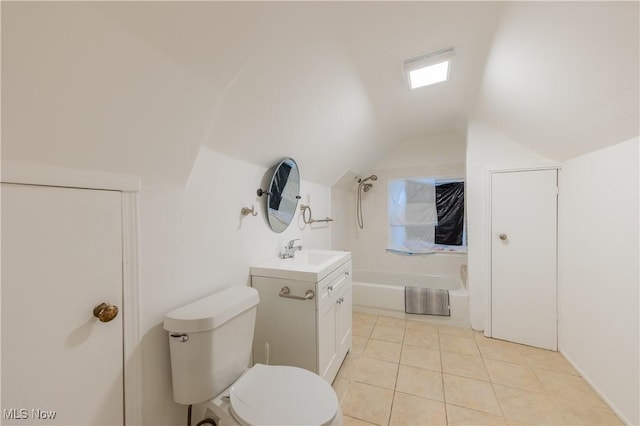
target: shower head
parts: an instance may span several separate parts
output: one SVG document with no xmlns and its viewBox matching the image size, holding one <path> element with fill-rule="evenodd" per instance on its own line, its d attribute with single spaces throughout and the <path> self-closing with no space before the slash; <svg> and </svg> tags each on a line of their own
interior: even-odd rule
<svg viewBox="0 0 640 426">
<path fill-rule="evenodd" d="M 359 183 L 362 184 L 367 181 L 370 180 L 376 181 L 377 180 L 377 176 L 376 175 L 372 175 L 368 177 L 363 179 L 359 179 Z"/>
</svg>

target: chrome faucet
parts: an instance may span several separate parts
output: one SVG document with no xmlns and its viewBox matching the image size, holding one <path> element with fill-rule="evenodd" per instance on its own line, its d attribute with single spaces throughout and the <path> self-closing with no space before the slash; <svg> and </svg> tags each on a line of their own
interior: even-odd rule
<svg viewBox="0 0 640 426">
<path fill-rule="evenodd" d="M 303 248 L 301 244 L 297 245 L 294 243 L 297 241 L 302 241 L 299 239 L 293 239 L 292 241 L 291 239 L 280 254 L 280 259 L 294 258 L 296 249 L 297 250 L 302 250 L 302 247 Z"/>
</svg>

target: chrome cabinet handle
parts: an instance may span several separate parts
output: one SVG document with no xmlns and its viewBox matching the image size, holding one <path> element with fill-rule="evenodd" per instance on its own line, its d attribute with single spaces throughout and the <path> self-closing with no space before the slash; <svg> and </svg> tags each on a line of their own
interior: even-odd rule
<svg viewBox="0 0 640 426">
<path fill-rule="evenodd" d="M 507 240 L 507 238 L 508 238 L 506 234 L 502 233 L 498 235 L 499 239 L 503 241 Z"/>
<path fill-rule="evenodd" d="M 334 289 L 333 285 L 329 285 L 327 288 L 329 292 L 333 291 L 333 287 Z"/>
<path fill-rule="evenodd" d="M 340 304 L 342 304 L 344 301 L 344 297 L 339 297 L 341 298 L 337 299 L 337 303 Z"/>
<path fill-rule="evenodd" d="M 289 287 L 284 286 L 280 291 L 279 294 L 280 297 L 293 299 L 298 300 L 310 300 L 314 298 L 315 294 L 313 290 L 308 290 L 306 291 L 304 296 L 300 296 L 292 295 L 291 296 Z"/>
</svg>

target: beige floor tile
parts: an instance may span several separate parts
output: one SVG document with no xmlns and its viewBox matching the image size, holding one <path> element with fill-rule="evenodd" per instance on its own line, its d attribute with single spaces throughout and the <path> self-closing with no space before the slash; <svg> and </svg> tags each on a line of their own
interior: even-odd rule
<svg viewBox="0 0 640 426">
<path fill-rule="evenodd" d="M 374 424 L 367 422 L 351 417 L 345 415 L 344 417 L 343 415 L 343 426 L 370 426 Z"/>
<path fill-rule="evenodd" d="M 404 365 L 426 369 L 437 371 L 442 371 L 441 362 L 441 355 L 439 350 L 425 347 L 415 346 L 405 344 L 402 348 L 400 363 Z"/>
<path fill-rule="evenodd" d="M 347 379 L 351 379 L 352 376 L 357 366 L 359 359 L 360 361 L 360 356 L 356 356 L 351 354 L 347 354 L 339 370 L 338 371 L 337 376 Z"/>
<path fill-rule="evenodd" d="M 499 416 L 503 415 L 502 414 L 490 383 L 458 376 L 443 374 L 445 397 L 446 403 L 472 409 Z"/>
<path fill-rule="evenodd" d="M 447 335 L 462 337 L 473 337 L 473 330 L 469 328 L 457 327 L 453 326 L 441 325 L 437 326 L 439 333 Z"/>
<path fill-rule="evenodd" d="M 473 337 L 478 339 L 481 338 L 486 338 L 484 334 L 484 331 L 474 330 L 472 330 L 473 334 Z"/>
<path fill-rule="evenodd" d="M 338 401 L 341 401 L 345 394 L 347 390 L 351 380 L 340 377 L 336 377 L 333 382 L 332 386 L 338 398 Z"/>
<path fill-rule="evenodd" d="M 357 336 L 367 338 L 369 338 L 375 326 L 375 322 L 371 322 L 355 318 L 352 318 L 352 332 L 353 336 Z"/>
<path fill-rule="evenodd" d="M 556 404 L 569 425 L 622 425 L 623 423 L 615 414 L 612 410 L 607 407 L 595 406 L 589 403 L 584 403 L 560 399 L 556 399 Z"/>
<path fill-rule="evenodd" d="M 437 332 L 438 328 L 439 327 L 435 324 L 427 322 L 414 320 L 407 320 L 406 325 L 405 324 L 406 329 L 419 330 Z"/>
<path fill-rule="evenodd" d="M 384 389 L 362 383 L 352 382 L 343 400 L 341 405 L 344 415 L 378 425 L 387 425 L 389 419 L 393 397 L 393 390 Z"/>
<path fill-rule="evenodd" d="M 398 375 L 396 386 L 396 391 L 439 401 L 444 401 L 444 396 L 442 382 L 442 374 L 438 372 L 408 366 L 400 365 Z"/>
<path fill-rule="evenodd" d="M 467 355 L 471 355 L 480 356 L 479 350 L 475 340 L 473 337 L 463 337 L 444 335 L 441 334 L 439 340 L 441 350 L 445 351 L 458 353 Z"/>
<path fill-rule="evenodd" d="M 482 358 L 478 356 L 459 354 L 458 353 L 442 351 L 441 355 L 442 359 L 442 370 L 444 373 L 476 379 L 485 381 L 489 381 L 489 377 Z"/>
<path fill-rule="evenodd" d="M 590 404 L 607 408 L 607 404 L 601 398 L 582 377 L 547 370 L 537 369 L 533 370 L 546 389 L 547 393 L 551 396 Z"/>
<path fill-rule="evenodd" d="M 532 425 L 560 425 L 567 424 L 565 417 L 561 414 L 554 402 L 553 398 L 547 395 L 523 390 L 498 384 L 493 384 L 494 389 L 505 418 L 509 419 L 510 425 L 514 422 L 522 422 Z"/>
<path fill-rule="evenodd" d="M 534 368 L 551 370 L 579 376 L 579 374 L 564 358 L 559 352 L 552 351 L 521 345 L 520 348 L 521 353 L 529 365 Z"/>
<path fill-rule="evenodd" d="M 376 325 L 389 326 L 394 327 L 399 326 L 404 328 L 406 323 L 405 319 L 391 317 L 383 316 L 378 316 L 376 323 Z"/>
<path fill-rule="evenodd" d="M 377 315 L 369 313 L 357 311 L 353 311 L 352 313 L 352 317 L 354 321 L 356 320 L 360 320 L 366 322 L 375 323 L 378 317 Z"/>
<path fill-rule="evenodd" d="M 399 363 L 402 345 L 399 343 L 388 342 L 374 339 L 370 339 L 364 351 L 362 356 L 366 358 L 376 359 L 385 361 Z"/>
<path fill-rule="evenodd" d="M 384 325 L 376 324 L 370 337 L 374 339 L 388 341 L 398 343 L 402 343 L 404 336 L 404 327 L 397 325 L 388 326 Z"/>
<path fill-rule="evenodd" d="M 489 338 L 483 336 L 479 337 L 476 334 L 476 342 L 483 358 L 507 362 L 524 365 L 528 365 L 521 353 L 518 344 L 498 340 Z"/>
<path fill-rule="evenodd" d="M 452 426 L 473 425 L 483 426 L 494 425 L 505 425 L 506 423 L 503 417 L 478 411 L 452 405 L 446 403 L 446 408 L 448 425 Z"/>
<path fill-rule="evenodd" d="M 462 425 L 616 425 L 623 424 L 599 396 L 559 353 L 485 337 L 482 333 L 467 329 L 375 315 L 355 311 L 353 315 L 353 337 L 351 350 L 340 369 L 333 385 L 343 410 L 345 425 L 363 426 L 380 425 L 416 425 L 439 424 Z"/>
<path fill-rule="evenodd" d="M 364 351 L 365 348 L 368 341 L 368 339 L 364 337 L 356 336 L 352 336 L 352 345 L 350 353 L 353 355 L 361 355 Z"/>
<path fill-rule="evenodd" d="M 425 329 L 417 330 L 419 329 L 406 329 L 405 332 L 404 343 L 409 345 L 416 346 L 435 348 L 439 348 L 438 335 L 436 331 Z"/>
<path fill-rule="evenodd" d="M 407 394 L 396 392 L 394 396 L 390 422 L 389 424 L 402 426 L 413 425 L 446 425 L 447 423 L 444 403 L 430 400 Z"/>
<path fill-rule="evenodd" d="M 384 388 L 393 390 L 395 387 L 398 370 L 398 364 L 374 359 L 362 358 L 358 364 L 352 376 L 352 380 Z"/>
<path fill-rule="evenodd" d="M 506 421 L 507 425 L 510 426 L 530 426 L 530 424 L 523 421 L 512 419 L 508 419 L 507 417 Z"/>
<path fill-rule="evenodd" d="M 545 394 L 545 388 L 531 368 L 525 365 L 514 364 L 495 360 L 485 359 L 485 364 L 492 382 L 510 386 L 529 391 Z"/>
</svg>

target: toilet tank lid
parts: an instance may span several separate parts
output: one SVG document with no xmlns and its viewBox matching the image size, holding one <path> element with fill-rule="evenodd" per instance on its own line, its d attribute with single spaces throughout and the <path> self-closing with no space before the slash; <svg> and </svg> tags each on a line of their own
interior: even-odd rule
<svg viewBox="0 0 640 426">
<path fill-rule="evenodd" d="M 173 332 L 197 332 L 204 331 L 216 328 L 223 324 L 235 316 L 251 308 L 259 303 L 258 291 L 251 287 L 244 287 L 238 286 L 228 288 L 200 299 L 169 312 L 166 316 L 164 323 L 164 329 Z"/>
</svg>

